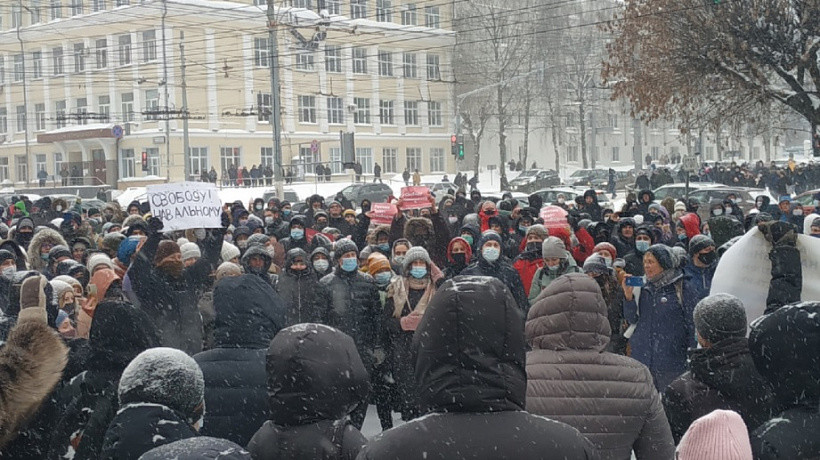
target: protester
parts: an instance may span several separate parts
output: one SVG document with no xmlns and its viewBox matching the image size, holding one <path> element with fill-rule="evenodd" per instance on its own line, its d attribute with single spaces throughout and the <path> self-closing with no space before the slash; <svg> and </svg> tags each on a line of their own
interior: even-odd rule
<svg viewBox="0 0 820 460">
<path fill-rule="evenodd" d="M 678 445 L 676 460 L 753 460 L 752 452 L 747 427 L 739 414 L 729 410 L 716 410 L 695 420 Z"/>
<path fill-rule="evenodd" d="M 519 276 L 513 267 L 510 260 L 501 254 L 502 239 L 495 231 L 489 230 L 483 233 L 478 243 L 480 250 L 476 261 L 462 271 L 460 275 L 466 275 L 492 277 L 498 279 L 509 289 L 522 312 L 526 312 L 530 306 Z"/>
<path fill-rule="evenodd" d="M 530 304 L 534 303 L 542 291 L 554 280 L 560 276 L 569 273 L 577 273 L 579 269 L 575 261 L 567 251 L 563 241 L 557 237 L 547 237 L 542 244 L 542 256 L 544 261 L 544 265 L 536 270 L 533 276 L 528 298 Z"/>
<path fill-rule="evenodd" d="M 328 324 L 331 316 L 329 299 L 330 295 L 325 286 L 320 283 L 306 252 L 298 247 L 287 252 L 284 271 L 278 276 L 276 289 L 284 303 L 286 314 L 284 327 L 306 322 Z"/>
</svg>

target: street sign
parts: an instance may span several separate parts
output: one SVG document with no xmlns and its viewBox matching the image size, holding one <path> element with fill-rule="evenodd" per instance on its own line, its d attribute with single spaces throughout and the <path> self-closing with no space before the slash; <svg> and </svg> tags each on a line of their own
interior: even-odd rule
<svg viewBox="0 0 820 460">
<path fill-rule="evenodd" d="M 699 170 L 699 165 L 698 156 L 694 155 L 687 155 L 682 157 L 682 170 L 693 172 Z"/>
<path fill-rule="evenodd" d="M 319 148 L 319 141 L 314 139 L 311 143 L 311 152 L 315 154 L 316 153 L 318 152 Z"/>
</svg>

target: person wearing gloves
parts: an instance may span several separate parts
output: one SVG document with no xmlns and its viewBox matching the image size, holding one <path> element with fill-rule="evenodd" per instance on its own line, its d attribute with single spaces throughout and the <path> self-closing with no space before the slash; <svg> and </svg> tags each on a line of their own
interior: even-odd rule
<svg viewBox="0 0 820 460">
<path fill-rule="evenodd" d="M 730 410 L 716 410 L 697 419 L 683 437 L 677 450 L 676 460 L 753 460 L 753 455 L 747 426 L 742 418 L 737 413 Z"/>
<path fill-rule="evenodd" d="M 522 312 L 526 312 L 529 307 L 527 296 L 517 271 L 513 268 L 510 260 L 502 255 L 502 239 L 495 231 L 487 230 L 482 235 L 477 245 L 479 249 L 476 261 L 462 271 L 460 275 L 471 276 L 486 276 L 498 279 L 508 288 Z"/>
<path fill-rule="evenodd" d="M 278 277 L 275 288 L 284 303 L 286 313 L 284 327 L 307 322 L 326 324 L 330 321 L 329 301 L 330 295 L 325 286 L 320 283 L 309 260 L 307 253 L 303 249 L 295 248 L 287 252 L 284 270 Z"/>
<path fill-rule="evenodd" d="M 683 272 L 686 277 L 686 292 L 691 295 L 695 296 L 695 303 L 708 296 L 711 289 L 712 282 L 718 263 L 716 248 L 714 241 L 711 238 L 704 235 L 696 235 L 689 241 L 688 250 L 688 259 L 683 267 Z"/>
<path fill-rule="evenodd" d="M 544 261 L 544 266 L 536 270 L 532 280 L 528 298 L 530 304 L 533 304 L 541 292 L 554 280 L 560 276 L 569 273 L 576 273 L 580 271 L 574 259 L 569 255 L 563 242 L 559 237 L 548 237 L 542 244 L 542 254 Z"/>
<path fill-rule="evenodd" d="M 666 245 L 653 245 L 648 248 L 644 256 L 643 266 L 645 274 L 642 287 L 630 286 L 627 282 L 633 275 L 628 273 L 621 283 L 624 294 L 623 307 L 624 315 L 630 326 L 624 334 L 628 338 L 631 349 L 631 356 L 649 368 L 652 374 L 656 388 L 661 392 L 685 370 L 688 349 L 695 346 L 695 332 L 693 320 L 694 296 L 685 291 L 684 277 L 679 267 L 679 260 Z"/>
</svg>

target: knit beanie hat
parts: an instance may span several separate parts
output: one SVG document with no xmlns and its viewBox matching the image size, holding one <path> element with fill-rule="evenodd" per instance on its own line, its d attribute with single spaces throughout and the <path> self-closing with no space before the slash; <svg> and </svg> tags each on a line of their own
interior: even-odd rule
<svg viewBox="0 0 820 460">
<path fill-rule="evenodd" d="M 531 234 L 539 236 L 543 240 L 549 237 L 549 233 L 546 227 L 540 224 L 536 224 L 528 227 L 526 231 L 525 238 Z"/>
<path fill-rule="evenodd" d="M 61 245 L 56 245 L 52 247 L 49 251 L 48 256 L 49 254 L 49 260 L 53 261 L 58 259 L 61 257 L 72 257 L 72 253 L 66 245 L 59 244 Z"/>
<path fill-rule="evenodd" d="M 696 306 L 693 314 L 695 327 L 700 336 L 714 344 L 731 337 L 742 337 L 746 335 L 747 327 L 747 317 L 743 303 L 735 296 L 721 293 L 708 296 L 701 300 Z"/>
<path fill-rule="evenodd" d="M 120 245 L 125 239 L 125 235 L 119 232 L 112 232 L 104 235 L 101 245 L 101 249 L 110 251 L 115 254 L 117 253 Z"/>
<path fill-rule="evenodd" d="M 679 263 L 677 256 L 674 254 L 668 246 L 661 244 L 654 244 L 647 249 L 647 253 L 652 254 L 664 270 L 670 270 L 678 267 Z"/>
<path fill-rule="evenodd" d="M 714 240 L 707 236 L 702 234 L 694 236 L 689 242 L 688 249 L 688 253 L 692 258 L 700 251 L 710 246 L 715 246 Z"/>
<path fill-rule="evenodd" d="M 201 258 L 201 252 L 197 244 L 189 242 L 180 246 L 180 250 L 182 257 L 183 261 L 193 258 Z"/>
<path fill-rule="evenodd" d="M 675 245 L 671 247 L 672 253 L 677 257 L 678 261 L 678 267 L 682 269 L 686 265 L 687 261 L 687 251 L 683 247 Z"/>
<path fill-rule="evenodd" d="M 270 237 L 264 234 L 253 234 L 248 238 L 247 243 L 249 247 L 253 245 L 259 245 L 263 246 L 270 241 Z"/>
<path fill-rule="evenodd" d="M 680 201 L 676 201 L 673 210 L 676 212 L 680 211 L 681 212 L 686 212 L 686 204 Z"/>
<path fill-rule="evenodd" d="M 370 255 L 367 260 L 367 272 L 372 275 L 381 271 L 385 270 L 392 270 L 390 262 L 387 257 L 380 253 L 377 252 Z"/>
<path fill-rule="evenodd" d="M 716 410 L 694 421 L 681 440 L 677 450 L 678 460 L 752 460 L 752 451 L 747 428 L 741 416 L 735 412 L 728 410 Z"/>
<path fill-rule="evenodd" d="M 550 236 L 542 242 L 542 256 L 544 259 L 551 258 L 558 258 L 567 259 L 567 253 L 566 248 L 562 240 L 558 237 Z"/>
<path fill-rule="evenodd" d="M 155 264 L 159 263 L 168 257 L 178 253 L 181 253 L 179 245 L 173 241 L 164 240 L 159 243 L 154 259 Z"/>
<path fill-rule="evenodd" d="M 609 273 L 609 269 L 606 264 L 603 257 L 597 254 L 593 254 L 592 256 L 588 257 L 585 261 L 583 265 L 583 272 L 586 274 L 596 274 L 601 275 Z"/>
<path fill-rule="evenodd" d="M 610 255 L 613 260 L 618 257 L 617 250 L 613 244 L 606 242 L 601 242 L 594 247 L 593 252 L 598 252 L 602 250 L 608 251 Z"/>
<path fill-rule="evenodd" d="M 432 266 L 432 262 L 427 251 L 423 247 L 419 246 L 414 246 L 409 249 L 405 255 L 404 260 L 402 264 L 403 274 L 409 275 L 411 266 L 413 262 L 419 260 L 423 260 L 428 266 Z"/>
<path fill-rule="evenodd" d="M 186 416 L 188 423 L 192 425 L 204 414 L 204 380 L 202 372 L 196 361 L 181 350 L 170 348 L 160 347 L 145 350 L 132 360 L 123 372 L 119 382 L 118 393 L 121 406 L 133 403 L 149 403 L 160 404 L 177 411 Z"/>
<path fill-rule="evenodd" d="M 16 263 L 17 258 L 13 252 L 4 249 L 0 249 L 0 263 L 10 259 L 15 261 Z"/>
<path fill-rule="evenodd" d="M 114 265 L 110 258 L 106 254 L 100 253 L 95 253 L 88 258 L 87 267 L 89 272 L 93 273 L 95 268 L 100 265 L 105 265 L 107 268 L 114 269 Z"/>
<path fill-rule="evenodd" d="M 341 239 L 335 243 L 334 256 L 335 260 L 340 260 L 345 253 L 352 252 L 356 253 L 358 258 L 358 249 L 356 245 L 352 240 L 346 239 Z"/>
<path fill-rule="evenodd" d="M 216 271 L 216 281 L 218 281 L 225 277 L 232 276 L 242 276 L 242 270 L 240 266 L 234 263 L 226 261 L 219 265 Z"/>
<path fill-rule="evenodd" d="M 234 245 L 228 242 L 223 242 L 221 253 L 221 258 L 223 262 L 227 262 L 234 258 L 239 257 L 241 253 L 239 249 Z"/>
</svg>

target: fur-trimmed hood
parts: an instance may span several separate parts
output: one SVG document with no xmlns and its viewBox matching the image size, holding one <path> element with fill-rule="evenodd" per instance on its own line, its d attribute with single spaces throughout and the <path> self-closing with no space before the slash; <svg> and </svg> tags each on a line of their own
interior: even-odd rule
<svg viewBox="0 0 820 460">
<path fill-rule="evenodd" d="M 68 246 L 67 242 L 60 233 L 49 228 L 41 228 L 33 236 L 27 252 L 27 257 L 29 269 L 42 272 L 48 262 L 40 258 L 40 247 L 45 243 L 51 243 L 53 246 L 60 245 Z"/>
<path fill-rule="evenodd" d="M 432 222 L 428 219 L 420 217 L 409 218 L 404 227 L 404 237 L 410 241 L 414 246 L 419 245 L 423 245 L 434 236 L 434 232 Z"/>
<path fill-rule="evenodd" d="M 367 236 L 366 243 L 374 246 L 377 242 L 377 235 L 380 233 L 385 233 L 389 238 L 391 227 L 390 225 L 385 224 L 383 225 L 379 225 L 374 228 Z"/>
</svg>

